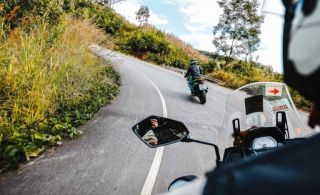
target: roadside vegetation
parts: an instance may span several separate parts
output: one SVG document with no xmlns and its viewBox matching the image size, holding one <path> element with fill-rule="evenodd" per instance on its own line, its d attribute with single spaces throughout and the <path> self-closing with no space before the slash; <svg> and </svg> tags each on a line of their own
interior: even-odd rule
<svg viewBox="0 0 320 195">
<path fill-rule="evenodd" d="M 54 1 L 49 1 L 44 4 L 40 1 L 15 1 L 18 3 L 0 3 L 0 52 L 0 168 L 14 168 L 21 162 L 37 156 L 47 147 L 62 144 L 63 139 L 75 138 L 83 133 L 76 128 L 83 124 L 102 106 L 111 101 L 118 91 L 118 76 L 103 60 L 93 55 L 88 46 L 93 43 L 100 43 L 107 39 L 104 32 L 99 29 L 88 20 L 80 20 L 58 9 L 59 4 Z"/>
</svg>

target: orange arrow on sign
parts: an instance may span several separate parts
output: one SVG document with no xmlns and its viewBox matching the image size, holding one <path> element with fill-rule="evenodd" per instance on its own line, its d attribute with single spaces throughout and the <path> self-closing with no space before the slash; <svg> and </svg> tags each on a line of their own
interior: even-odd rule
<svg viewBox="0 0 320 195">
<path fill-rule="evenodd" d="M 269 90 L 269 92 L 274 94 L 275 95 L 280 92 L 278 89 L 274 88 L 275 89 Z"/>
</svg>

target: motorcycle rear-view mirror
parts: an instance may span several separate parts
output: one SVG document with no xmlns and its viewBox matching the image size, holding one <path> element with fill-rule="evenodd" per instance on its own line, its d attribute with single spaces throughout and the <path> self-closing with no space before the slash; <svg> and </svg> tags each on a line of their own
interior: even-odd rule
<svg viewBox="0 0 320 195">
<path fill-rule="evenodd" d="M 193 175 L 186 175 L 188 176 L 183 176 L 176 179 L 172 182 L 171 183 L 168 188 L 169 193 L 170 192 L 177 189 L 178 188 L 182 187 L 197 179 L 198 179 L 198 177 Z"/>
<path fill-rule="evenodd" d="M 185 125 L 181 122 L 167 118 L 152 115 L 141 121 L 132 127 L 132 129 L 137 136 L 148 146 L 153 148 L 162 146 L 170 144 L 181 141 L 189 135 L 189 132 Z"/>
</svg>

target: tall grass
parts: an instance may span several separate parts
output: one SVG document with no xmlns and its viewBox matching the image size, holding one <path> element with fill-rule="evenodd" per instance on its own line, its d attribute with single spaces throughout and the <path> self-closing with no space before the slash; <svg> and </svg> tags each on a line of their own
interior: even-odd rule
<svg viewBox="0 0 320 195">
<path fill-rule="evenodd" d="M 100 61 L 88 51 L 88 45 L 92 42 L 96 42 L 103 37 L 102 33 L 94 28 L 87 22 L 81 22 L 67 18 L 62 24 L 48 31 L 49 27 L 43 22 L 36 28 L 27 33 L 22 29 L 16 29 L 11 32 L 7 41 L 2 42 L 1 61 L 6 63 L 1 65 L 0 83 L 2 89 L 1 94 L 1 107 L 2 113 L 0 117 L 1 127 L 5 125 L 10 127 L 10 124 L 21 123 L 29 125 L 38 120 L 42 119 L 48 114 L 54 113 L 61 101 L 67 100 L 68 103 L 76 103 L 78 98 L 73 98 L 76 96 L 81 96 L 81 93 L 91 87 L 94 83 L 96 78 L 91 76 L 101 68 L 96 66 Z M 8 120 L 9 115 L 9 121 L 4 122 L 4 120 Z"/>
<path fill-rule="evenodd" d="M 90 52 L 88 46 L 92 43 L 98 43 L 106 38 L 103 33 L 87 21 L 82 21 L 65 17 L 60 24 L 52 27 L 42 21 L 36 21 L 32 27 L 26 26 L 12 30 L 6 38 L 0 38 L 0 158 L 0 163 L 5 158 L 11 158 L 15 161 L 19 161 L 21 154 L 26 158 L 39 152 L 43 149 L 41 144 L 37 145 L 37 139 L 42 139 L 54 143 L 61 140 L 61 136 L 66 135 L 72 137 L 79 132 L 75 130 L 72 124 L 80 125 L 82 110 L 88 119 L 92 116 L 91 112 L 115 94 L 116 88 L 112 87 L 114 80 L 106 78 L 106 73 L 113 75 L 105 63 Z M 110 89 L 110 94 L 102 94 Z M 98 95 L 105 95 L 105 100 Z M 99 103 L 89 102 L 93 99 Z"/>
<path fill-rule="evenodd" d="M 209 61 L 208 57 L 202 54 L 191 46 L 191 45 L 183 41 L 176 36 L 175 35 L 166 33 L 167 40 L 173 45 L 181 50 L 184 55 L 189 56 L 192 58 L 194 58 L 199 59 L 201 63 L 203 63 L 207 64 Z"/>
</svg>

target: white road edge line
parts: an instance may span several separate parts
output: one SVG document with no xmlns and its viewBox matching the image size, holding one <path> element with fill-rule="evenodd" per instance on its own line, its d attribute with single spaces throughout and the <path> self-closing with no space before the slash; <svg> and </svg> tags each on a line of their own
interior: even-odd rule
<svg viewBox="0 0 320 195">
<path fill-rule="evenodd" d="M 150 169 L 141 192 L 140 195 L 151 195 L 157 177 L 161 162 L 164 150 L 164 147 L 160 147 L 156 149 L 156 152 Z M 162 106 L 163 110 L 163 117 L 167 117 L 167 109 L 165 100 L 160 90 L 159 89 L 152 80 L 148 78 L 145 74 L 137 70 L 137 71 L 145 77 L 153 86 L 157 91 L 161 99 Z"/>
</svg>

